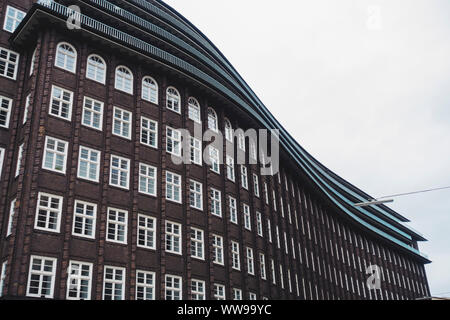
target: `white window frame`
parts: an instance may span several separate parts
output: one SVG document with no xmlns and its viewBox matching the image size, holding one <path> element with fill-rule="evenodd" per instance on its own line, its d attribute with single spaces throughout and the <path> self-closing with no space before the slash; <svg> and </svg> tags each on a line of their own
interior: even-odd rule
<svg viewBox="0 0 450 320">
<path fill-rule="evenodd" d="M 213 249 L 213 259 L 214 259 L 213 263 L 219 265 L 224 266 L 224 241 L 223 237 L 215 234 L 212 235 L 213 239 L 212 243 Z"/>
<path fill-rule="evenodd" d="M 201 260 L 205 260 L 205 252 L 204 235 L 204 231 L 197 228 L 195 228 L 191 227 L 190 239 L 191 243 L 191 257 L 197 259 Z"/>
<path fill-rule="evenodd" d="M 238 215 L 237 200 L 233 197 L 229 196 L 229 200 L 230 216 L 230 221 L 235 224 L 238 225 Z"/>
<path fill-rule="evenodd" d="M 255 274 L 254 265 L 254 260 L 253 249 L 248 247 L 246 249 L 247 266 L 247 270 L 248 274 L 253 275 Z"/>
<path fill-rule="evenodd" d="M 240 254 L 239 243 L 234 241 L 231 241 L 232 262 L 232 269 L 239 271 L 241 270 L 240 261 Z"/>
<path fill-rule="evenodd" d="M 8 32 L 13 33 L 26 15 L 26 12 L 25 12 L 14 7 L 8 5 L 6 11 L 3 29 L 4 30 Z M 8 29 L 8 24 L 9 20 L 12 20 L 11 25 L 12 23 L 12 29 Z"/>
<path fill-rule="evenodd" d="M 35 48 L 33 52 L 30 64 L 30 69 L 29 76 L 32 76 L 34 72 L 35 63 L 37 58 L 37 48 Z"/>
<path fill-rule="evenodd" d="M 134 91 L 134 76 L 132 72 L 128 67 L 121 65 L 120 65 L 116 67 L 115 74 L 115 82 L 114 86 L 116 90 L 127 93 L 132 95 Z"/>
<path fill-rule="evenodd" d="M 143 117 L 142 115 L 141 120 L 140 142 L 140 143 L 146 146 L 157 149 L 158 147 L 158 122 L 149 118 Z M 153 139 L 153 143 L 151 143 L 152 138 Z M 145 136 L 146 134 L 146 139 L 144 138 Z"/>
<path fill-rule="evenodd" d="M 88 56 L 87 61 L 86 74 L 86 78 L 99 83 L 101 84 L 105 84 L 106 82 L 106 77 L 107 65 L 104 59 L 100 56 L 96 54 L 92 54 Z M 94 75 L 93 76 L 89 75 L 91 70 Z M 93 59 L 95 59 L 98 61 L 93 61 Z"/>
<path fill-rule="evenodd" d="M 42 164 L 42 168 L 48 170 L 59 173 L 65 174 L 66 172 L 67 155 L 68 151 L 68 142 L 63 140 L 58 139 L 50 136 L 46 136 L 45 143 L 44 151 L 44 155 Z M 55 144 L 55 148 L 58 144 L 62 144 L 64 147 L 64 152 L 48 149 L 48 146 L 49 140 L 54 140 Z M 46 161 L 45 161 L 49 153 L 53 154 L 54 155 L 52 163 L 52 167 L 46 167 Z M 56 157 L 60 157 L 62 156 L 63 158 L 63 166 L 59 171 L 56 167 Z"/>
<path fill-rule="evenodd" d="M 192 279 L 191 282 L 191 290 L 192 300 L 206 300 L 206 286 L 205 281 L 200 280 L 196 279 Z"/>
<path fill-rule="evenodd" d="M 106 265 L 104 266 L 103 287 L 103 297 L 102 295 L 103 300 L 105 300 L 106 294 L 106 284 L 109 283 L 112 285 L 112 290 L 111 299 L 107 300 L 125 300 L 126 280 L 126 270 L 125 268 L 113 266 Z M 107 279 L 106 276 L 108 268 L 112 271 L 113 279 Z M 120 288 L 121 296 L 116 299 L 116 297 L 114 293 L 117 291 L 117 288 Z M 117 275 L 120 270 L 121 274 L 121 279 L 117 279 Z"/>
<path fill-rule="evenodd" d="M 110 166 L 110 179 L 109 183 L 111 186 L 127 190 L 129 189 L 130 171 L 130 159 L 114 155 L 111 155 Z M 120 181 L 123 174 L 125 174 L 126 181 L 126 185 L 122 186 Z M 113 170 L 117 171 L 117 183 L 113 183 Z M 113 166 L 113 163 L 116 158 L 119 162 L 119 167 Z M 126 164 L 126 169 L 122 168 L 122 164 Z"/>
<path fill-rule="evenodd" d="M 183 284 L 182 277 L 168 274 L 166 274 L 165 279 L 165 299 L 168 300 L 182 300 L 183 298 L 183 292 L 182 288 Z M 172 292 L 171 297 L 172 295 L 172 299 L 168 299 L 168 296 L 169 292 Z M 175 283 L 176 282 L 178 283 L 178 287 L 174 285 Z M 178 299 L 173 299 L 176 295 Z M 170 280 L 171 285 L 170 286 L 168 280 Z"/>
<path fill-rule="evenodd" d="M 70 260 L 69 263 L 67 282 L 67 286 L 66 299 L 69 300 L 91 300 L 91 293 L 93 265 L 92 263 L 78 261 Z M 81 291 L 82 282 L 87 282 L 87 293 L 85 298 L 80 297 Z M 76 293 L 76 297 L 71 297 L 70 294 L 71 293 L 70 289 L 75 287 Z M 87 276 L 82 274 L 86 267 L 87 267 L 89 271 Z M 74 265 L 78 265 L 78 270 L 75 270 Z M 78 273 L 72 273 L 76 271 Z"/>
<path fill-rule="evenodd" d="M 15 208 L 17 199 L 15 199 L 11 201 L 10 206 L 9 216 L 8 221 L 6 237 L 9 237 L 12 233 L 13 224 L 15 213 Z M 1 291 L 0 293 L 1 295 Z"/>
<path fill-rule="evenodd" d="M 190 203 L 190 207 L 198 210 L 203 211 L 203 184 L 194 180 L 193 181 L 191 178 L 189 187 L 190 193 L 190 197 L 189 201 Z"/>
<path fill-rule="evenodd" d="M 166 252 L 178 255 L 182 255 L 182 225 L 179 223 L 174 222 L 170 221 L 166 221 L 165 226 L 165 250 Z M 178 230 L 178 232 L 174 232 L 174 226 L 176 226 Z M 171 249 L 168 248 L 170 243 Z M 178 247 L 178 250 L 175 249 Z M 169 226 L 170 224 L 170 228 L 169 230 Z"/>
<path fill-rule="evenodd" d="M 195 138 L 191 136 L 190 139 L 190 158 L 191 162 L 197 165 L 202 166 L 202 141 L 199 139 Z"/>
<path fill-rule="evenodd" d="M 225 118 L 224 121 L 225 132 L 225 136 L 226 140 L 232 143 L 234 142 L 234 131 L 230 121 L 228 120 L 230 119 Z"/>
<path fill-rule="evenodd" d="M 259 198 L 260 194 L 259 185 L 259 178 L 257 174 L 253 174 L 253 178 L 254 192 L 255 196 Z"/>
<path fill-rule="evenodd" d="M 15 177 L 16 179 L 19 175 L 20 174 L 21 164 L 23 156 L 24 147 L 24 143 L 22 143 L 19 147 L 17 158 L 16 169 L 15 173 Z"/>
<path fill-rule="evenodd" d="M 181 96 L 178 90 L 171 86 L 167 88 L 166 93 L 166 108 L 176 113 L 181 114 Z"/>
<path fill-rule="evenodd" d="M 139 163 L 139 176 L 138 187 L 139 193 L 151 196 L 157 196 L 157 180 L 158 172 L 156 167 L 147 164 L 141 163 Z M 153 184 L 153 189 L 152 191 L 150 185 L 148 184 L 152 182 Z"/>
<path fill-rule="evenodd" d="M 173 202 L 181 204 L 182 202 L 182 176 L 169 171 L 166 171 L 166 199 L 172 202 Z M 174 182 L 175 178 L 178 180 L 178 183 Z M 169 182 L 169 178 L 170 176 L 170 180 Z M 171 187 L 170 191 L 169 187 Z"/>
<path fill-rule="evenodd" d="M 191 96 L 188 100 L 188 115 L 189 119 L 190 119 L 197 123 L 201 123 L 201 107 L 197 99 L 192 97 Z"/>
<path fill-rule="evenodd" d="M 242 300 L 242 291 L 241 289 L 233 288 L 233 300 L 237 301 Z"/>
<path fill-rule="evenodd" d="M 8 266 L 8 262 L 7 260 L 2 263 L 0 271 L 0 299 L 3 295 L 3 291 L 6 278 L 7 266 Z"/>
<path fill-rule="evenodd" d="M 92 239 L 95 239 L 96 233 L 97 211 L 97 204 L 83 201 L 79 200 L 75 200 L 74 207 L 74 214 L 72 230 L 72 235 L 74 236 Z M 86 226 L 89 222 L 92 225 L 92 235 L 87 234 Z M 79 222 L 81 225 L 82 233 L 76 232 L 76 227 Z M 91 207 L 92 215 L 87 214 L 88 207 Z M 82 212 L 78 212 L 78 209 L 82 209 Z M 87 221 L 91 220 L 90 222 Z M 78 217 L 78 222 L 77 220 Z"/>
<path fill-rule="evenodd" d="M 2 61 L 5 65 L 4 72 L 0 74 L 0 76 L 13 80 L 16 80 L 17 76 L 20 57 L 19 53 L 7 49 L 2 47 L 0 47 L 0 52 L 6 54 L 6 58 L 0 57 L 0 61 Z M 12 76 L 8 75 L 9 70 L 12 66 L 14 67 L 14 71 Z M 12 56 L 16 56 L 13 59 Z"/>
<path fill-rule="evenodd" d="M 213 285 L 214 291 L 214 296 L 215 300 L 226 300 L 226 297 L 225 286 L 221 284 L 214 283 Z"/>
<path fill-rule="evenodd" d="M 73 92 L 64 88 L 54 85 L 52 85 L 51 101 L 50 102 L 49 109 L 49 113 L 50 115 L 67 121 L 71 121 L 72 117 L 73 101 Z M 68 104 L 67 118 L 62 115 L 63 105 L 65 104 Z M 54 108 L 55 102 L 57 102 L 58 108 L 58 109 L 57 113 L 54 113 Z M 61 92 L 61 97 L 56 97 L 55 95 L 58 90 Z M 70 99 L 69 101 L 68 101 L 63 98 L 67 95 L 69 95 Z"/>
<path fill-rule="evenodd" d="M 219 128 L 218 117 L 216 111 L 212 108 L 208 108 L 207 111 L 207 115 L 208 123 L 207 121 L 208 127 L 208 129 L 214 131 L 214 132 L 218 132 Z"/>
<path fill-rule="evenodd" d="M 31 94 L 28 94 L 25 100 L 25 104 L 24 111 L 23 122 L 21 123 L 25 124 L 27 121 L 29 109 L 30 106 Z"/>
<path fill-rule="evenodd" d="M 69 72 L 74 73 L 76 72 L 77 64 L 77 51 L 74 46 L 66 42 L 59 42 L 57 46 L 56 51 L 55 62 L 55 66 L 63 70 L 65 70 Z M 63 46 L 66 46 L 70 48 L 73 52 L 74 53 L 64 53 L 60 52 L 60 48 Z M 59 61 L 58 57 L 60 54 L 64 54 L 64 58 L 63 65 L 59 65 Z M 68 65 L 69 59 L 74 59 L 72 68 Z"/>
<path fill-rule="evenodd" d="M 257 235 L 261 237 L 263 237 L 263 227 L 262 216 L 261 212 L 256 211 L 257 229 Z"/>
<path fill-rule="evenodd" d="M 116 208 L 108 207 L 107 212 L 107 224 L 106 241 L 119 244 L 127 244 L 128 230 L 128 211 Z M 123 233 L 123 240 L 120 240 L 120 231 L 124 232 Z M 116 216 L 113 220 L 112 212 L 116 212 Z M 124 221 L 119 221 L 119 216 L 123 217 Z M 113 229 L 113 232 L 110 231 Z M 114 226 L 114 228 L 110 227 Z"/>
<path fill-rule="evenodd" d="M 234 158 L 228 155 L 226 157 L 226 168 L 227 179 L 233 182 L 235 182 L 235 173 Z"/>
<path fill-rule="evenodd" d="M 57 258 L 47 257 L 41 256 L 31 255 L 30 259 L 28 279 L 27 286 L 27 291 L 26 296 L 31 297 L 42 298 L 43 296 L 41 293 L 42 289 L 42 283 L 43 277 L 47 276 L 51 278 L 50 282 L 49 293 L 44 296 L 46 298 L 53 298 L 54 294 L 54 289 L 56 274 L 57 262 Z M 39 278 L 39 282 L 38 289 L 39 293 L 35 294 L 30 292 L 31 287 L 31 282 L 33 275 L 38 276 Z M 41 260 L 40 270 L 33 270 L 33 260 Z M 51 262 L 51 266 L 52 270 L 50 271 L 44 271 L 46 261 L 47 262 Z"/>
<path fill-rule="evenodd" d="M 182 153 L 182 143 L 181 132 L 178 130 L 168 126 L 166 128 L 166 149 L 167 153 L 180 157 L 181 157 Z"/>
<path fill-rule="evenodd" d="M 154 272 L 147 271 L 141 270 L 136 270 L 136 300 L 155 300 L 156 273 Z M 142 290 L 142 294 L 143 296 L 142 298 L 138 297 L 138 296 L 140 289 Z M 147 298 L 148 295 L 150 295 L 150 298 Z"/>
<path fill-rule="evenodd" d="M 156 250 L 156 244 L 157 240 L 156 236 L 157 230 L 157 218 L 142 214 L 138 214 L 137 231 L 137 246 L 145 249 Z M 149 227 L 149 223 L 153 225 Z"/>
<path fill-rule="evenodd" d="M 209 147 L 209 157 L 211 168 L 210 166 L 211 171 L 212 171 L 217 174 L 220 174 L 220 162 L 221 164 L 220 158 L 219 151 L 217 148 L 210 146 Z"/>
<path fill-rule="evenodd" d="M 221 218 L 222 216 L 222 202 L 221 191 L 218 190 L 214 188 L 210 188 L 210 192 L 211 206 L 210 208 L 212 216 L 213 215 Z"/>
<path fill-rule="evenodd" d="M 0 127 L 5 128 L 9 128 L 10 119 L 12 110 L 12 99 L 0 95 L 0 112 L 3 112 L 1 113 L 6 114 L 5 117 L 5 124 L 0 124 Z M 7 105 L 7 107 L 4 107 L 4 101 L 6 101 Z"/>
<path fill-rule="evenodd" d="M 246 190 L 248 190 L 248 171 L 246 166 L 244 165 L 242 165 L 240 166 L 241 170 L 241 186 Z"/>
<path fill-rule="evenodd" d="M 86 180 L 94 182 L 99 182 L 101 159 L 101 151 L 89 148 L 84 146 L 80 146 L 79 151 L 78 165 L 77 172 L 77 177 L 80 179 Z M 87 163 L 86 167 L 88 176 L 84 178 L 81 174 L 81 163 L 83 162 Z M 95 174 L 94 178 L 89 177 L 89 176 L 91 172 L 91 168 L 92 166 L 96 166 Z M 82 159 L 82 152 L 83 150 L 87 151 L 88 155 L 88 159 Z M 93 153 L 97 155 L 97 160 L 96 162 L 92 160 L 91 161 Z"/>
<path fill-rule="evenodd" d="M 83 104 L 82 121 L 82 125 L 86 127 L 91 128 L 95 130 L 102 131 L 103 125 L 103 116 L 104 104 L 103 102 L 86 96 L 84 99 Z M 99 126 L 98 127 L 94 125 L 94 119 L 97 118 Z M 90 114 L 91 119 L 88 119 L 87 114 Z M 99 108 L 101 110 L 96 110 L 95 108 Z M 90 102 L 90 107 L 88 106 Z"/>
<path fill-rule="evenodd" d="M 4 158 L 5 150 L 4 148 L 0 148 L 0 181 L 1 179 L 3 170 L 3 166 Z"/>
<path fill-rule="evenodd" d="M 35 222 L 34 229 L 44 231 L 55 233 L 59 233 L 60 231 L 61 218 L 63 205 L 63 201 L 64 201 L 63 197 L 51 194 L 40 192 L 38 195 L 36 210 Z M 45 217 L 45 225 L 46 226 L 42 227 L 38 225 L 40 215 L 39 213 L 41 209 L 46 212 Z M 50 218 L 51 213 L 56 214 L 56 219 L 55 228 L 49 228 Z M 41 205 L 41 201 L 43 196 L 49 198 L 49 204 L 46 206 Z M 58 200 L 58 208 L 53 208 L 49 207 L 50 203 L 54 200 Z"/>
<path fill-rule="evenodd" d="M 113 120 L 112 135 L 120 137 L 128 140 L 132 140 L 131 139 L 133 124 L 133 116 L 132 112 L 118 107 L 114 107 L 113 110 Z M 124 115 L 128 115 L 128 120 L 124 119 Z M 117 128 L 119 132 L 116 132 Z M 120 114 L 115 114 L 118 113 Z"/>
<path fill-rule="evenodd" d="M 244 220 L 244 225 L 245 229 L 249 230 L 250 231 L 252 230 L 251 221 L 251 217 L 250 208 L 247 204 L 243 204 Z"/>
<path fill-rule="evenodd" d="M 149 76 L 145 76 L 142 80 L 142 89 L 141 96 L 144 101 L 147 101 L 156 105 L 158 105 L 159 95 L 159 91 L 158 84 L 155 79 Z"/>
<path fill-rule="evenodd" d="M 266 268 L 265 255 L 263 253 L 259 253 L 260 263 L 259 262 L 260 268 L 260 275 L 262 280 L 267 280 Z"/>
</svg>

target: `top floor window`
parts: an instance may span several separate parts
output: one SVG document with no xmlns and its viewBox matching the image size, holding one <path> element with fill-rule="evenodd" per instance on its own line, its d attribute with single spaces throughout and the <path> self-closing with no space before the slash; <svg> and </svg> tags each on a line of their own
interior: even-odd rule
<svg viewBox="0 0 450 320">
<path fill-rule="evenodd" d="M 158 85 L 156 81 L 152 78 L 148 76 L 147 76 L 143 78 L 142 83 L 142 99 L 150 102 L 154 104 L 158 104 Z"/>
<path fill-rule="evenodd" d="M 202 122 L 201 121 L 200 105 L 196 98 L 190 97 L 188 101 L 189 115 L 189 119 L 190 119 L 198 123 Z"/>
<path fill-rule="evenodd" d="M 76 65 L 77 55 L 75 48 L 71 45 L 67 43 L 63 42 L 58 44 L 56 53 L 55 66 L 61 68 L 70 72 L 75 73 L 76 69 Z"/>
<path fill-rule="evenodd" d="M 115 88 L 118 90 L 131 94 L 133 94 L 133 75 L 131 71 L 127 67 L 123 66 L 119 66 L 116 68 L 115 81 Z"/>
<path fill-rule="evenodd" d="M 234 134 L 233 129 L 231 123 L 228 119 L 225 119 L 225 137 L 227 141 L 233 142 L 234 139 L 233 138 Z"/>
<path fill-rule="evenodd" d="M 179 93 L 175 88 L 171 87 L 169 87 L 168 89 L 167 87 L 166 98 L 166 106 L 168 109 L 178 113 L 181 113 L 181 106 L 180 108 L 181 102 L 181 98 Z"/>
<path fill-rule="evenodd" d="M 4 24 L 4 30 L 5 30 L 12 33 L 16 30 L 17 27 L 23 19 L 25 17 L 26 13 L 13 7 L 7 5 L 7 9 Z"/>
<path fill-rule="evenodd" d="M 96 55 L 91 55 L 88 57 L 87 66 L 87 71 L 86 76 L 87 78 L 103 84 L 105 84 L 106 76 L 106 64 L 104 60 L 100 56 Z"/>
<path fill-rule="evenodd" d="M 208 108 L 208 127 L 209 129 L 217 132 L 218 130 L 218 120 L 216 112 L 211 108 Z"/>
</svg>

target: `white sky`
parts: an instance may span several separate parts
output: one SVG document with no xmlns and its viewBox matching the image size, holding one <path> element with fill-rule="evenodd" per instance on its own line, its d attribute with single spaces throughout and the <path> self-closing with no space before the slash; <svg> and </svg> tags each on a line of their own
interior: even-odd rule
<svg viewBox="0 0 450 320">
<path fill-rule="evenodd" d="M 265 0 L 165 0 L 197 26 L 221 50 L 282 125 L 316 158 L 333 171 L 375 197 L 450 185 L 450 23 L 448 19 L 450 2 L 433 0 L 371 0 L 288 0 L 269 1 Z M 433 262 L 427 269 L 432 294 L 450 293 L 450 189 L 433 193 L 397 198 L 392 208 L 412 220 L 411 226 L 422 232 L 429 241 L 420 245 L 422 251 L 428 254 Z"/>
</svg>

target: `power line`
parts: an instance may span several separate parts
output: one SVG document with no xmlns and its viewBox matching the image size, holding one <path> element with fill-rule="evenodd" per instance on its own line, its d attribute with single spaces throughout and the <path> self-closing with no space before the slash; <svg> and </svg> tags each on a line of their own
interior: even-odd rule
<svg viewBox="0 0 450 320">
<path fill-rule="evenodd" d="M 448 187 L 443 187 L 430 189 L 419 191 L 397 194 L 386 196 L 380 197 L 375 199 L 378 200 L 388 198 L 398 197 L 403 196 L 417 194 L 430 192 L 437 191 L 441 190 L 450 189 L 450 186 L 446 186 Z"/>
</svg>

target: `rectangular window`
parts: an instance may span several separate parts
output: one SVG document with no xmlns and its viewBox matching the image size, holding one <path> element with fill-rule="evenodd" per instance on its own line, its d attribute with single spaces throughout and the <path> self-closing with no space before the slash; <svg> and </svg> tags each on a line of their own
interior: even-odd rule
<svg viewBox="0 0 450 320">
<path fill-rule="evenodd" d="M 56 270 L 56 265 L 57 259 L 55 258 L 35 256 L 31 256 L 30 259 L 29 278 L 28 276 L 27 296 L 32 297 L 43 298 L 41 297 L 49 298 L 53 298 L 54 293 L 54 289 Z"/>
<path fill-rule="evenodd" d="M 205 289 L 205 281 L 195 280 L 197 279 L 192 279 L 191 282 L 191 286 L 192 300 L 206 300 Z"/>
<path fill-rule="evenodd" d="M 62 211 L 63 198 L 59 196 L 43 193 L 39 193 L 38 197 L 37 206 L 37 210 L 35 222 L 35 229 L 40 230 L 54 232 L 60 232 L 60 223 Z"/>
<path fill-rule="evenodd" d="M 181 176 L 168 171 L 166 173 L 166 199 L 177 203 L 182 203 L 181 178 L 182 180 Z"/>
<path fill-rule="evenodd" d="M 230 196 L 229 195 L 229 199 L 230 217 L 230 221 L 235 224 L 238 224 L 237 211 L 237 203 L 236 199 Z"/>
<path fill-rule="evenodd" d="M 233 241 L 231 242 L 232 254 L 232 268 L 239 271 L 240 269 L 240 256 L 239 247 L 239 243 Z"/>
<path fill-rule="evenodd" d="M 255 174 L 253 174 L 253 183 L 255 196 L 258 197 L 260 196 L 259 183 L 259 179 L 257 175 Z"/>
<path fill-rule="evenodd" d="M 4 30 L 9 31 L 7 32 L 13 33 L 16 29 L 25 16 L 26 14 L 25 12 L 10 6 L 7 6 L 7 7 L 4 24 Z"/>
<path fill-rule="evenodd" d="M 78 178 L 84 179 L 95 182 L 99 181 L 100 164 L 101 152 L 93 149 L 82 146 L 80 146 L 79 156 L 78 171 Z"/>
<path fill-rule="evenodd" d="M 262 253 L 259 254 L 260 266 L 260 271 L 261 279 L 266 280 L 266 270 L 265 259 L 265 255 Z"/>
<path fill-rule="evenodd" d="M 276 231 L 277 245 L 277 246 L 279 250 L 281 246 L 280 244 L 279 229 L 277 225 L 276 227 Z"/>
<path fill-rule="evenodd" d="M 233 288 L 233 300 L 242 300 L 242 290 L 240 289 Z"/>
<path fill-rule="evenodd" d="M 245 138 L 245 136 L 243 132 L 242 131 L 238 133 L 238 146 L 242 151 L 246 151 Z"/>
<path fill-rule="evenodd" d="M 0 47 L 0 76 L 1 76 L 14 80 L 16 79 L 19 61 L 19 54 L 17 53 L 4 48 Z"/>
<path fill-rule="evenodd" d="M 248 205 L 244 204 L 243 206 L 244 216 L 244 226 L 247 230 L 251 231 L 251 222 L 250 207 Z"/>
<path fill-rule="evenodd" d="M 201 140 L 191 137 L 190 140 L 190 159 L 192 163 L 202 166 L 202 144 Z"/>
<path fill-rule="evenodd" d="M 248 190 L 248 183 L 247 168 L 243 165 L 241 165 L 241 184 L 244 189 Z"/>
<path fill-rule="evenodd" d="M 166 147 L 166 151 L 171 154 L 176 156 L 181 157 L 181 132 L 170 127 L 166 127 L 166 136 L 167 136 L 166 140 L 167 144 Z"/>
<path fill-rule="evenodd" d="M 273 199 L 273 203 L 274 211 L 277 211 L 277 207 L 276 194 L 274 189 L 273 191 L 273 195 L 272 193 Z"/>
<path fill-rule="evenodd" d="M 252 249 L 247 247 L 246 249 L 247 257 L 247 270 L 250 275 L 254 275 L 254 262 L 253 251 Z"/>
<path fill-rule="evenodd" d="M 156 250 L 156 218 L 155 218 L 140 214 L 138 217 L 138 247 L 149 249 Z"/>
<path fill-rule="evenodd" d="M 268 188 L 267 184 L 268 183 L 264 182 L 264 188 L 265 202 L 268 206 L 269 203 Z"/>
<path fill-rule="evenodd" d="M 7 233 L 6 235 L 7 237 L 11 235 L 13 226 L 13 222 L 15 214 L 16 199 L 15 199 L 11 202 L 10 207 L 10 209 L 8 221 Z"/>
<path fill-rule="evenodd" d="M 125 300 L 125 290 L 126 272 L 125 268 L 109 266 L 104 266 L 104 281 L 103 296 L 103 300 Z"/>
<path fill-rule="evenodd" d="M 223 244 L 223 237 L 217 235 L 213 235 L 213 262 L 220 265 L 224 265 L 224 261 Z"/>
<path fill-rule="evenodd" d="M 52 97 L 49 112 L 51 115 L 70 121 L 72 116 L 73 92 L 56 86 L 52 86 Z"/>
<path fill-rule="evenodd" d="M 157 171 L 155 167 L 141 163 L 139 165 L 139 192 L 145 194 L 152 196 L 156 196 Z"/>
<path fill-rule="evenodd" d="M 44 155 L 43 168 L 60 173 L 64 173 L 65 175 L 66 167 L 67 154 L 68 146 L 68 142 L 47 136 L 46 138 L 45 145 Z"/>
<path fill-rule="evenodd" d="M 157 122 L 147 118 L 143 117 L 141 117 L 141 143 L 145 145 L 150 147 L 157 148 L 158 144 L 158 124 Z"/>
<path fill-rule="evenodd" d="M 156 277 L 154 272 L 143 271 L 138 269 L 136 272 L 136 300 L 155 300 L 155 277 Z"/>
<path fill-rule="evenodd" d="M 1 96 L 0 97 L 0 127 L 8 128 L 9 126 L 10 117 L 12 106 L 12 100 L 8 98 Z"/>
<path fill-rule="evenodd" d="M 0 297 L 4 296 L 3 295 L 3 290 L 6 277 L 7 265 L 7 261 L 6 261 L 4 262 L 3 262 L 1 267 L 0 274 Z"/>
<path fill-rule="evenodd" d="M 96 225 L 97 205 L 95 204 L 76 200 L 75 203 L 74 213 L 73 228 L 73 235 L 94 239 L 96 230 Z"/>
<path fill-rule="evenodd" d="M 272 283 L 275 284 L 276 284 L 276 277 L 275 264 L 273 259 L 271 259 L 271 263 L 272 279 Z"/>
<path fill-rule="evenodd" d="M 283 272 L 283 268 L 281 264 L 280 265 L 280 274 L 281 288 L 284 289 L 284 281 Z"/>
<path fill-rule="evenodd" d="M 210 146 L 209 148 L 209 152 L 211 168 L 212 171 L 218 174 L 220 174 L 220 167 L 219 150 L 215 148 Z"/>
<path fill-rule="evenodd" d="M 91 290 L 92 274 L 93 264 L 84 262 L 70 261 L 69 264 L 67 286 L 67 293 L 66 298 L 69 300 L 91 300 Z"/>
<path fill-rule="evenodd" d="M 211 213 L 219 217 L 222 217 L 221 198 L 221 192 L 213 188 L 212 187 L 210 192 L 211 202 Z"/>
<path fill-rule="evenodd" d="M 121 109 L 117 107 L 114 107 L 113 114 L 113 134 L 120 137 L 131 140 L 131 133 L 132 117 L 132 113 L 128 111 Z"/>
<path fill-rule="evenodd" d="M 25 104 L 23 120 L 23 124 L 25 124 L 27 120 L 29 108 L 30 106 L 31 94 L 27 95 L 27 96 L 25 100 Z"/>
<path fill-rule="evenodd" d="M 204 260 L 204 232 L 201 230 L 195 228 L 191 228 L 191 257 L 199 259 Z"/>
<path fill-rule="evenodd" d="M 104 103 L 100 101 L 91 98 L 85 97 L 84 100 L 82 116 L 82 124 L 85 126 L 101 131 L 103 122 L 103 113 Z"/>
<path fill-rule="evenodd" d="M 19 148 L 17 159 L 15 175 L 15 177 L 18 177 L 20 172 L 21 165 L 23 154 L 24 148 L 24 144 L 22 143 Z"/>
<path fill-rule="evenodd" d="M 203 210 L 203 189 L 202 184 L 193 180 L 190 180 L 190 207 L 200 210 Z"/>
<path fill-rule="evenodd" d="M 130 164 L 130 160 L 119 156 L 112 155 L 111 158 L 110 181 L 110 185 L 128 190 L 129 186 Z"/>
<path fill-rule="evenodd" d="M 263 237 L 263 231 L 262 218 L 262 214 L 260 212 L 256 212 L 257 224 L 257 234 L 261 237 Z"/>
<path fill-rule="evenodd" d="M 5 149 L 1 148 L 0 149 L 0 181 L 1 179 L 3 169 L 3 165 L 5 152 Z"/>
<path fill-rule="evenodd" d="M 166 221 L 166 226 L 165 230 L 166 234 L 166 252 L 172 253 L 174 254 L 181 255 L 182 253 L 181 241 L 182 233 L 182 228 L 181 224 L 176 223 L 168 221 Z"/>
<path fill-rule="evenodd" d="M 249 292 L 249 300 L 257 300 L 257 295 L 255 293 L 251 292 Z"/>
<path fill-rule="evenodd" d="M 166 275 L 165 280 L 165 299 L 168 300 L 182 300 L 182 278 L 178 276 L 168 275 Z"/>
<path fill-rule="evenodd" d="M 223 285 L 218 284 L 214 284 L 214 298 L 217 300 L 225 300 L 226 298 L 225 290 L 225 286 Z"/>
<path fill-rule="evenodd" d="M 226 158 L 226 166 L 227 170 L 226 175 L 227 173 L 227 179 L 231 181 L 235 182 L 235 175 L 234 162 L 234 158 L 230 156 L 227 155 Z"/>
<path fill-rule="evenodd" d="M 107 235 L 107 241 L 124 244 L 128 243 L 127 242 L 127 234 L 128 216 L 128 212 L 124 210 L 116 209 L 112 208 L 108 208 Z"/>
</svg>

